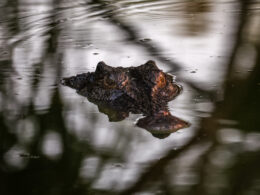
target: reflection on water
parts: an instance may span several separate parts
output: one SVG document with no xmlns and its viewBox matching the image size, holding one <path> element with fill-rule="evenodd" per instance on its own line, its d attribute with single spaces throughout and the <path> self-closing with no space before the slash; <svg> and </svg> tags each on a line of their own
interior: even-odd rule
<svg viewBox="0 0 260 195">
<path fill-rule="evenodd" d="M 136 194 L 260 194 L 260 174 L 258 168 L 260 161 L 260 132 L 259 109 L 260 90 L 259 1 L 222 1 L 215 2 L 207 0 L 190 1 L 164 0 L 130 1 L 79 0 L 73 1 L 47 1 L 15 0 L 0 2 L 0 168 L 1 194 Z M 97 107 L 70 89 L 59 85 L 60 78 L 94 70 L 98 61 L 105 61 L 113 66 L 133 66 L 142 64 L 150 59 L 157 61 L 159 68 L 177 76 L 177 81 L 184 85 L 184 91 L 177 99 L 169 103 L 169 109 L 173 114 L 190 122 L 192 126 L 173 133 L 165 139 L 156 139 L 150 133 L 132 125 L 140 116 L 131 114 L 126 120 L 117 123 L 109 122 L 106 116 L 98 111 Z"/>
</svg>

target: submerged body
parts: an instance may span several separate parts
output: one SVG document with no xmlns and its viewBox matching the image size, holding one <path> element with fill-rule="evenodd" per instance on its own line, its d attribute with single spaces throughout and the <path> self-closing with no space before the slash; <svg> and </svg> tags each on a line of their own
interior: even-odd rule
<svg viewBox="0 0 260 195">
<path fill-rule="evenodd" d="M 142 114 L 147 117 L 140 119 L 137 123 L 137 125 L 150 131 L 156 131 L 160 132 L 169 131 L 175 131 L 181 128 L 187 127 L 188 123 L 171 115 L 167 108 L 168 102 L 174 99 L 182 91 L 182 87 L 174 81 L 173 76 L 162 71 L 157 67 L 154 61 L 148 61 L 148 62 L 137 67 L 131 67 L 127 68 L 119 67 L 112 67 L 107 65 L 103 62 L 99 62 L 94 72 L 85 73 L 62 79 L 62 84 L 68 86 L 77 90 L 77 93 L 86 97 L 92 102 L 99 106 L 100 111 L 108 115 L 110 121 L 117 121 L 122 120 L 129 115 L 130 112 L 136 114 Z"/>
</svg>

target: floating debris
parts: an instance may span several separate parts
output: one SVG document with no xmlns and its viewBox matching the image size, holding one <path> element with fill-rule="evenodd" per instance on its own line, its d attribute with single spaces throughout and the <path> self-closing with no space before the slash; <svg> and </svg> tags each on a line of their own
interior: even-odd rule
<svg viewBox="0 0 260 195">
<path fill-rule="evenodd" d="M 148 42 L 152 40 L 149 38 L 143 38 L 145 39 L 141 39 L 138 41 L 143 42 Z"/>
<path fill-rule="evenodd" d="M 119 163 L 117 163 L 112 166 L 119 168 L 123 168 L 124 167 L 123 164 Z"/>
<path fill-rule="evenodd" d="M 22 153 L 18 155 L 20 156 L 20 157 L 32 159 L 38 159 L 41 157 L 38 155 L 33 155 L 26 153 Z"/>
<path fill-rule="evenodd" d="M 79 48 L 85 48 L 83 49 L 88 48 L 95 46 L 91 43 L 86 43 L 88 44 L 84 43 L 76 43 L 75 46 Z"/>
</svg>

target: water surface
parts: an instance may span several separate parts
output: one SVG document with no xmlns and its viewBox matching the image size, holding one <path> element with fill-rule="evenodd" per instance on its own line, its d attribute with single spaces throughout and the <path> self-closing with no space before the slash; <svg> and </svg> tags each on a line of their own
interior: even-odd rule
<svg viewBox="0 0 260 195">
<path fill-rule="evenodd" d="M 159 0 L 133 1 L 129 0 L 91 1 L 47 1 L 16 0 L 0 2 L 0 167 L 0 194 L 169 194 L 260 194 L 260 125 L 259 121 L 260 111 L 260 41 L 260 5 L 258 1 L 219 1 L 201 0 L 197 1 Z M 168 105 L 170 110 L 174 115 L 192 123 L 190 127 L 173 133 L 165 139 L 158 139 L 149 132 L 135 126 L 135 122 L 141 115 L 132 115 L 123 121 L 110 123 L 107 116 L 99 112 L 97 107 L 71 89 L 60 85 L 59 80 L 63 77 L 94 70 L 98 61 L 103 61 L 112 66 L 138 66 L 149 60 L 155 60 L 159 68 L 176 76 L 178 82 L 184 86 L 184 92 Z"/>
</svg>

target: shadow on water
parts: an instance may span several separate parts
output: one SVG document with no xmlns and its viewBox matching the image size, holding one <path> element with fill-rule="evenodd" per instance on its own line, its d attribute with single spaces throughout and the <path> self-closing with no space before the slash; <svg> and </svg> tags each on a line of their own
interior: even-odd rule
<svg viewBox="0 0 260 195">
<path fill-rule="evenodd" d="M 164 194 L 260 194 L 260 173 L 258 169 L 260 161 L 260 119 L 260 72 L 259 3 L 255 1 L 234 1 L 229 8 L 227 3 L 215 3 L 205 0 L 196 2 L 198 7 L 193 9 L 194 1 L 142 1 L 134 3 L 130 1 L 76 1 L 72 3 L 63 2 L 33 3 L 21 0 L 0 2 L 1 17 L 0 22 L 0 167 L 0 194 L 130 194 L 139 193 Z M 93 59 L 100 62 L 100 58 L 115 58 L 114 63 L 120 60 L 135 62 L 132 58 L 144 59 L 149 58 L 163 62 L 168 71 L 178 74 L 177 77 L 184 85 L 183 99 L 176 99 L 174 112 L 180 113 L 193 122 L 191 127 L 180 133 L 174 133 L 165 139 L 157 139 L 137 128 L 131 126 L 136 118 L 130 115 L 127 121 L 109 124 L 102 114 L 97 112 L 97 108 L 70 91 L 59 86 L 59 78 L 86 70 L 80 66 L 86 62 L 93 64 Z M 143 40 L 142 19 L 146 22 L 145 31 L 149 34 L 149 20 L 155 25 L 160 25 L 157 19 L 172 16 L 164 23 L 180 18 L 185 21 L 181 24 L 186 27 L 180 40 L 184 44 L 185 39 L 192 41 L 191 36 L 199 39 L 201 32 L 205 37 L 210 28 L 210 19 L 202 15 L 208 12 L 215 17 L 219 7 L 235 20 L 230 27 L 232 31 L 228 44 L 224 44 L 226 57 L 218 63 L 219 67 L 215 74 L 221 75 L 216 87 L 207 87 L 197 79 L 186 74 L 187 64 L 180 60 L 184 53 L 164 52 L 168 41 L 154 41 L 147 38 Z M 109 36 L 98 36 L 97 31 L 117 32 L 116 36 L 123 39 L 112 40 L 114 44 L 122 44 L 120 48 L 109 46 Z M 205 113 L 194 110 L 193 106 L 210 107 L 214 108 Z M 133 57 L 124 60 L 118 51 L 132 53 Z M 206 98 L 197 103 L 193 101 L 198 94 Z M 193 24 L 190 16 L 200 20 Z M 173 56 L 180 61 L 170 59 L 166 56 Z M 80 64 L 78 68 L 71 61 Z M 200 67 L 198 72 L 208 68 Z M 149 11 L 150 15 L 143 14 Z M 170 33 L 169 39 L 174 36 Z M 106 50 L 106 55 L 101 53 Z M 137 54 L 132 52 L 137 49 Z"/>
</svg>

